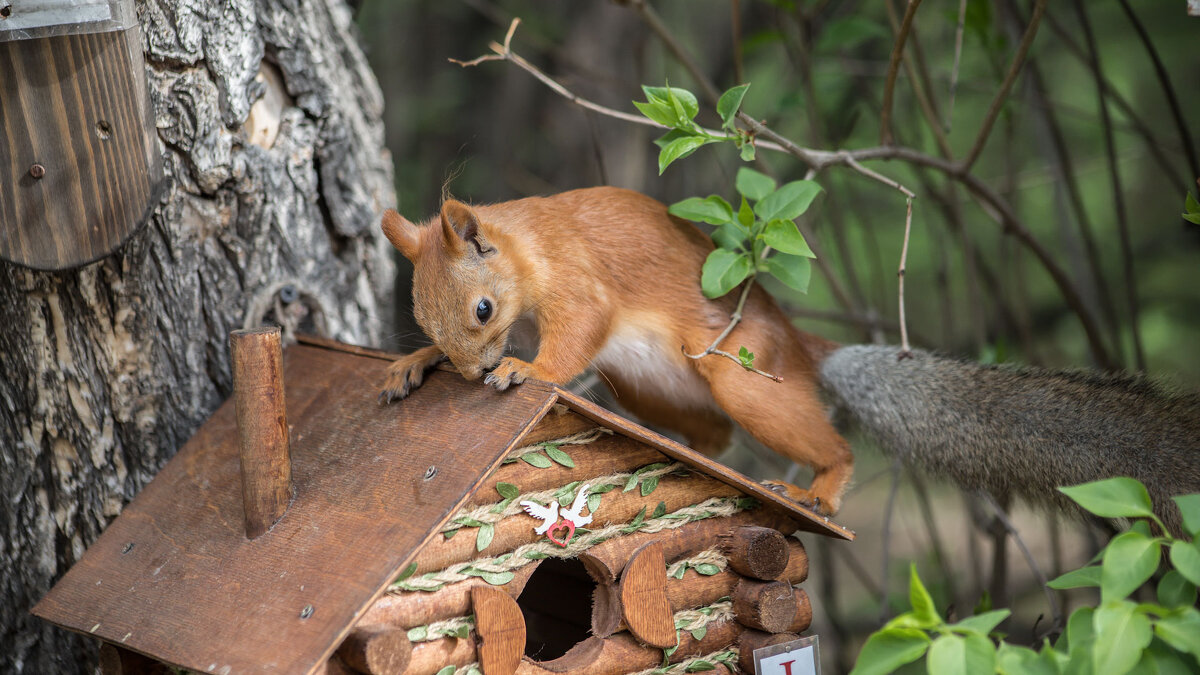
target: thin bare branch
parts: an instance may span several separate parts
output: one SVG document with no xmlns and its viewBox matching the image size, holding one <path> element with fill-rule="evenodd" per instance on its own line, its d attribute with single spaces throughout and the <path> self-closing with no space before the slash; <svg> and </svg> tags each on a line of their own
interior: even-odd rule
<svg viewBox="0 0 1200 675">
<path fill-rule="evenodd" d="M 744 364 L 737 356 L 719 349 L 720 344 L 726 339 L 742 319 L 745 303 L 755 282 L 755 276 L 751 276 L 745 283 L 734 311 L 730 317 L 730 321 L 714 341 L 702 352 L 698 354 L 691 354 L 686 351 L 686 347 L 681 346 L 682 353 L 690 359 L 697 360 L 710 355 L 717 355 L 731 359 L 747 370 L 768 378 L 779 383 L 783 383 L 783 378 Z M 763 254 L 764 258 L 770 249 L 766 249 Z"/>
<path fill-rule="evenodd" d="M 911 351 L 909 343 L 905 313 L 904 286 L 909 241 L 910 237 L 912 216 L 912 205 L 913 199 L 910 195 L 906 200 L 907 205 L 903 244 L 900 259 L 899 269 L 897 274 L 898 280 L 898 294 L 899 320 L 901 340 L 901 351 L 899 355 L 900 359 L 911 358 Z"/>
<path fill-rule="evenodd" d="M 953 114 L 959 75 L 959 70 L 962 51 L 967 0 L 960 0 L 958 18 L 956 26 L 954 56 L 949 87 L 949 95 L 945 125 L 945 132 L 950 133 L 952 126 Z"/>
<path fill-rule="evenodd" d="M 970 168 L 980 155 L 1003 105 L 1017 77 L 1020 73 L 1026 57 L 1031 46 L 1047 4 L 1047 0 L 1037 0 L 1024 35 L 1002 84 L 985 116 L 973 146 L 961 163 L 964 170 Z"/>
<path fill-rule="evenodd" d="M 1048 579 L 1034 558 L 1025 542 L 1012 522 L 998 503 L 988 493 L 980 493 L 981 497 L 992 509 L 995 517 L 1003 526 L 1019 547 L 1030 569 L 1046 597 L 1050 608 L 1054 627 L 1059 628 L 1064 626 L 1062 610 L 1053 591 L 1048 586 Z"/>
<path fill-rule="evenodd" d="M 881 115 L 881 145 L 890 145 L 894 141 L 891 129 L 891 113 L 893 102 L 895 82 L 897 77 L 902 54 L 917 10 L 922 0 L 909 0 L 908 4 L 893 46 L 884 88 Z"/>
</svg>

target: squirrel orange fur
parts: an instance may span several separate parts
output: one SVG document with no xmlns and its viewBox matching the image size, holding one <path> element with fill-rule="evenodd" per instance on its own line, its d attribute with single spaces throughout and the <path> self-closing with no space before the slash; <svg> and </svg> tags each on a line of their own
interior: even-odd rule
<svg viewBox="0 0 1200 675">
<path fill-rule="evenodd" d="M 756 354 L 755 366 L 783 378 L 781 383 L 750 373 L 732 360 L 715 356 L 689 360 L 682 352 L 702 353 L 728 324 L 738 293 L 709 301 L 699 288 L 700 269 L 714 245 L 695 225 L 669 215 L 665 204 L 630 190 L 601 187 L 474 207 L 449 199 L 436 217 L 420 228 L 393 211 L 385 212 L 381 227 L 391 243 L 414 264 L 414 315 L 434 344 L 396 361 L 390 368 L 384 398 L 402 398 L 422 382 L 425 372 L 446 357 L 469 381 L 487 374 L 485 381 L 501 390 L 531 377 L 563 385 L 592 366 L 600 373 L 621 406 L 644 421 L 681 433 L 693 448 L 710 455 L 725 449 L 735 422 L 766 446 L 815 472 L 810 489 L 783 486 L 791 497 L 829 515 L 837 511 L 854 466 L 849 446 L 831 424 L 818 394 L 818 361 L 836 345 L 794 328 L 765 291 L 756 286 L 748 297 L 741 320 L 724 344 L 745 346 Z M 541 343 L 532 363 L 503 355 L 512 323 L 527 314 L 536 322 Z"/>
</svg>

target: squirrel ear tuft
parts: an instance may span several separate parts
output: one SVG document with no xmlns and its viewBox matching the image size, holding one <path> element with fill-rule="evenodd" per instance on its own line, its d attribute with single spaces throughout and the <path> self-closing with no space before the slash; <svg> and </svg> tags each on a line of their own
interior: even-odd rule
<svg viewBox="0 0 1200 675">
<path fill-rule="evenodd" d="M 420 251 L 420 235 L 419 228 L 394 210 L 389 209 L 384 212 L 381 225 L 383 232 L 392 245 L 411 261 L 415 261 Z"/>
<path fill-rule="evenodd" d="M 484 256 L 494 252 L 481 231 L 480 223 L 474 211 L 464 203 L 454 200 L 447 200 L 443 205 L 441 211 L 441 220 L 443 228 L 443 237 L 450 251 L 464 252 L 464 243 L 469 243 L 477 254 Z"/>
</svg>

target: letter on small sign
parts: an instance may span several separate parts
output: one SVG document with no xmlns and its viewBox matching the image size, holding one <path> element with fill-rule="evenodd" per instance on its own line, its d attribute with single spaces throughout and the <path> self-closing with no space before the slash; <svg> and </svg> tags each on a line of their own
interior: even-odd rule
<svg viewBox="0 0 1200 675">
<path fill-rule="evenodd" d="M 813 635 L 788 642 L 759 649 L 754 652 L 755 671 L 757 675 L 821 675 L 818 646 L 818 636 Z"/>
</svg>

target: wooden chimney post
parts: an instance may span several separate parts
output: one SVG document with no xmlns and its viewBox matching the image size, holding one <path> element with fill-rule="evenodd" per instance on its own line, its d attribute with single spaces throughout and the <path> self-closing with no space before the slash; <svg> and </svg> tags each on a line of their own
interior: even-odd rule
<svg viewBox="0 0 1200 675">
<path fill-rule="evenodd" d="M 289 441 L 284 396 L 281 343 L 281 333 L 279 327 L 265 327 L 256 329 L 234 331 L 230 336 L 246 534 L 248 538 L 254 539 L 266 532 L 281 518 L 288 507 L 293 493 Z"/>
</svg>

